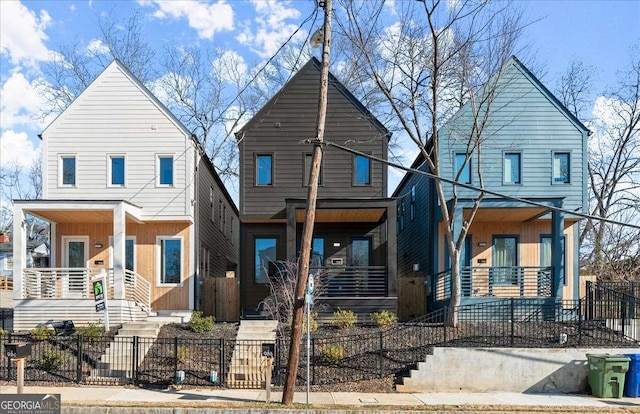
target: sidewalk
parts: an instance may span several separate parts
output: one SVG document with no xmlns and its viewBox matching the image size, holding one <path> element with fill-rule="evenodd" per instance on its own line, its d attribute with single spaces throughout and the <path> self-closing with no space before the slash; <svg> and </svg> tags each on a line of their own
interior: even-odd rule
<svg viewBox="0 0 640 414">
<path fill-rule="evenodd" d="M 309 402 L 315 408 L 350 407 L 354 408 L 365 407 L 370 410 L 376 407 L 403 407 L 418 410 L 450 407 L 459 410 L 465 407 L 482 407 L 485 412 L 489 407 L 499 411 L 511 407 L 519 407 L 523 409 L 538 407 L 564 407 L 573 412 L 585 412 L 585 408 L 592 408 L 596 411 L 607 411 L 618 408 L 628 412 L 640 412 L 640 398 L 604 399 L 583 395 L 547 394 L 526 394 L 510 392 L 462 393 L 396 393 L 314 392 L 309 394 Z M 202 389 L 164 390 L 123 387 L 96 387 L 88 386 L 66 387 L 53 387 L 25 386 L 25 393 L 44 394 L 61 394 L 62 406 L 87 406 L 98 407 L 102 406 L 135 407 L 227 407 L 258 407 L 265 402 L 265 390 L 236 390 L 207 388 Z M 16 386 L 0 386 L 0 394 L 16 394 Z M 295 392 L 295 403 L 306 404 L 306 392 Z M 278 403 L 281 398 L 281 392 L 271 392 L 271 401 Z M 272 409 L 281 407 L 271 406 Z"/>
</svg>

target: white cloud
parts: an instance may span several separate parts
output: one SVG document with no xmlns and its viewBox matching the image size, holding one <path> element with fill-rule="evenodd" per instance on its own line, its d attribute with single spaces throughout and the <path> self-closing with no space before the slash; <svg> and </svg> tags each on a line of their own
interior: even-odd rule
<svg viewBox="0 0 640 414">
<path fill-rule="evenodd" d="M 69 8 L 71 12 L 75 12 L 76 10 L 76 8 L 74 4 L 71 4 L 70 8 Z"/>
<path fill-rule="evenodd" d="M 139 0 L 139 4 L 143 6 L 158 7 L 152 15 L 159 19 L 166 19 L 170 18 L 175 19 L 186 18 L 190 27 L 196 30 L 200 38 L 212 39 L 216 32 L 227 31 L 233 30 L 234 24 L 233 19 L 234 15 L 232 7 L 223 0 L 219 0 L 215 3 L 207 3 L 193 0 L 183 1 L 159 0 Z"/>
<path fill-rule="evenodd" d="M 98 55 L 105 54 L 109 53 L 109 48 L 99 39 L 92 39 L 87 46 L 87 51 L 88 51 L 90 55 Z"/>
<path fill-rule="evenodd" d="M 243 57 L 235 51 L 226 51 L 212 62 L 213 72 L 223 81 L 227 82 L 236 83 L 239 81 L 241 84 L 247 77 L 247 66 Z"/>
<path fill-rule="evenodd" d="M 287 23 L 287 19 L 298 19 L 301 13 L 298 9 L 291 7 L 291 2 L 287 0 L 283 1 L 273 0 L 252 0 L 257 16 L 254 21 L 257 26 L 254 33 L 250 22 L 245 22 L 243 32 L 236 37 L 240 43 L 248 46 L 262 58 L 267 58 L 272 56 L 297 28 L 297 24 Z M 297 36 L 307 36 L 301 30 Z"/>
<path fill-rule="evenodd" d="M 0 139 L 0 166 L 4 168 L 17 165 L 28 169 L 39 155 L 40 148 L 35 148 L 32 142 L 29 138 L 26 132 L 18 132 L 11 130 L 7 130 L 2 132 Z"/>
<path fill-rule="evenodd" d="M 0 124 L 3 129 L 13 128 L 17 126 L 24 126 L 32 128 L 37 127 L 42 127 L 44 122 L 36 120 L 44 106 L 42 100 L 35 90 L 35 82 L 32 83 L 27 80 L 22 73 L 14 72 L 2 86 L 0 93 Z"/>
<path fill-rule="evenodd" d="M 22 64 L 34 66 L 37 61 L 43 61 L 48 59 L 48 50 L 44 43 L 49 38 L 44 31 L 51 22 L 51 18 L 46 10 L 41 10 L 39 15 L 29 9 L 21 3 L 17 1 L 0 1 L 0 54 L 9 56 L 10 61 L 15 65 Z"/>
</svg>

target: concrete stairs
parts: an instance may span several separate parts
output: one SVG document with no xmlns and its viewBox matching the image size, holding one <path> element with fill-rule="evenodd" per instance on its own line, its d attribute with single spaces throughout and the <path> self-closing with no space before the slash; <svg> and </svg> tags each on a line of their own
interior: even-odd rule
<svg viewBox="0 0 640 414">
<path fill-rule="evenodd" d="M 264 388 L 266 384 L 267 374 L 266 365 L 268 359 L 262 356 L 262 344 L 265 343 L 275 344 L 276 336 L 277 321 L 267 320 L 242 320 L 237 333 L 236 340 L 227 377 L 227 386 L 230 388 Z"/>
<path fill-rule="evenodd" d="M 137 356 L 137 363 L 139 367 L 148 351 L 154 343 L 160 330 L 162 323 L 154 321 L 148 321 L 146 322 L 133 322 L 124 324 L 117 333 L 103 355 L 102 355 L 95 368 L 91 368 L 91 373 L 87 380 L 90 383 L 99 383 L 122 384 L 132 382 L 134 367 L 134 352 L 133 337 L 139 336 Z"/>
</svg>

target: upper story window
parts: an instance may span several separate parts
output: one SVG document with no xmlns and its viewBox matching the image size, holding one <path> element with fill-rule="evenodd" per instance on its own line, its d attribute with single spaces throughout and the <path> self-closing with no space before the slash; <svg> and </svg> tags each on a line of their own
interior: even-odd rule
<svg viewBox="0 0 640 414">
<path fill-rule="evenodd" d="M 172 186 L 174 183 L 174 167 L 173 156 L 169 155 L 159 155 L 157 165 L 158 173 L 157 171 L 158 179 L 158 184 L 162 186 Z"/>
<path fill-rule="evenodd" d="M 122 155 L 109 155 L 108 166 L 109 186 L 125 186 L 125 157 Z"/>
<path fill-rule="evenodd" d="M 411 189 L 410 209 L 410 220 L 413 221 L 415 217 L 415 213 L 416 193 L 416 188 L 414 184 Z"/>
<path fill-rule="evenodd" d="M 311 171 L 312 164 L 313 160 L 313 154 L 305 154 L 304 161 L 304 182 L 306 186 L 310 185 Z M 323 173 L 322 162 L 320 168 L 318 179 L 318 185 L 323 185 Z"/>
<path fill-rule="evenodd" d="M 470 161 L 471 160 L 467 161 L 467 153 L 455 153 L 455 164 L 454 177 L 459 174 L 458 182 L 467 184 L 471 184 L 471 165 Z"/>
<path fill-rule="evenodd" d="M 273 155 L 269 154 L 260 154 L 256 156 L 256 185 L 273 185 Z"/>
<path fill-rule="evenodd" d="M 503 184 L 521 184 L 521 152 L 505 152 L 503 162 Z"/>
<path fill-rule="evenodd" d="M 61 186 L 76 186 L 76 155 L 62 155 L 59 159 L 59 182 Z"/>
<path fill-rule="evenodd" d="M 570 183 L 570 153 L 566 152 L 553 152 L 553 183 Z"/>
<path fill-rule="evenodd" d="M 356 185 L 371 185 L 371 168 L 370 159 L 366 157 L 355 154 L 353 164 L 354 162 L 353 175 L 353 183 Z"/>
</svg>

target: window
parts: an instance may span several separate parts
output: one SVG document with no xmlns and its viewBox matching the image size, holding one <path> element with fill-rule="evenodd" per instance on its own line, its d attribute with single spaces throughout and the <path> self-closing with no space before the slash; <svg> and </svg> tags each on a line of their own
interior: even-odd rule
<svg viewBox="0 0 640 414">
<path fill-rule="evenodd" d="M 458 182 L 467 184 L 471 184 L 471 165 L 470 158 L 467 162 L 467 153 L 455 153 L 455 164 L 454 179 L 459 173 L 460 175 L 457 180 Z"/>
<path fill-rule="evenodd" d="M 125 157 L 121 155 L 111 155 L 110 154 L 108 164 L 109 186 L 125 186 Z"/>
<path fill-rule="evenodd" d="M 553 183 L 570 183 L 570 154 L 566 152 L 554 152 L 553 155 Z"/>
<path fill-rule="evenodd" d="M 315 269 L 321 268 L 323 266 L 325 253 L 325 239 L 321 237 L 314 237 L 312 243 L 312 250 L 310 268 Z"/>
<path fill-rule="evenodd" d="M 494 236 L 493 241 L 493 264 L 491 272 L 491 277 L 494 284 L 500 284 L 517 285 L 519 281 L 518 254 L 518 240 L 516 236 Z"/>
<path fill-rule="evenodd" d="M 277 239 L 273 237 L 256 237 L 255 240 L 254 256 L 255 272 L 255 283 L 260 284 L 268 284 L 268 274 L 269 264 L 276 261 L 276 257 Z"/>
<path fill-rule="evenodd" d="M 410 211 L 410 220 L 413 221 L 415 217 L 415 213 L 416 193 L 416 188 L 414 184 L 411 189 Z"/>
<path fill-rule="evenodd" d="M 521 153 L 517 152 L 508 152 L 504 153 L 503 172 L 503 180 L 504 184 L 521 184 Z"/>
<path fill-rule="evenodd" d="M 159 243 L 160 252 L 159 256 L 160 262 L 159 270 L 160 270 L 159 280 L 160 284 L 180 284 L 182 280 L 182 239 L 175 237 L 159 237 Z"/>
<path fill-rule="evenodd" d="M 216 196 L 212 187 L 210 189 L 210 216 L 211 222 L 214 222 L 215 224 L 215 202 Z"/>
<path fill-rule="evenodd" d="M 304 163 L 304 185 L 308 186 L 310 183 L 313 154 L 305 154 Z M 322 162 L 320 168 L 318 179 L 318 185 L 323 185 L 323 173 Z"/>
<path fill-rule="evenodd" d="M 273 164 L 272 155 L 256 155 L 256 185 L 273 185 Z"/>
<path fill-rule="evenodd" d="M 173 156 L 158 156 L 158 178 L 159 176 L 158 184 L 164 186 L 172 186 L 174 183 L 174 173 Z"/>
<path fill-rule="evenodd" d="M 65 155 L 60 157 L 60 182 L 62 186 L 76 186 L 76 157 L 73 155 Z"/>
<path fill-rule="evenodd" d="M 355 155 L 354 158 L 353 183 L 356 185 L 371 185 L 371 179 L 370 162 L 369 158 L 363 157 L 365 156 Z"/>
</svg>

